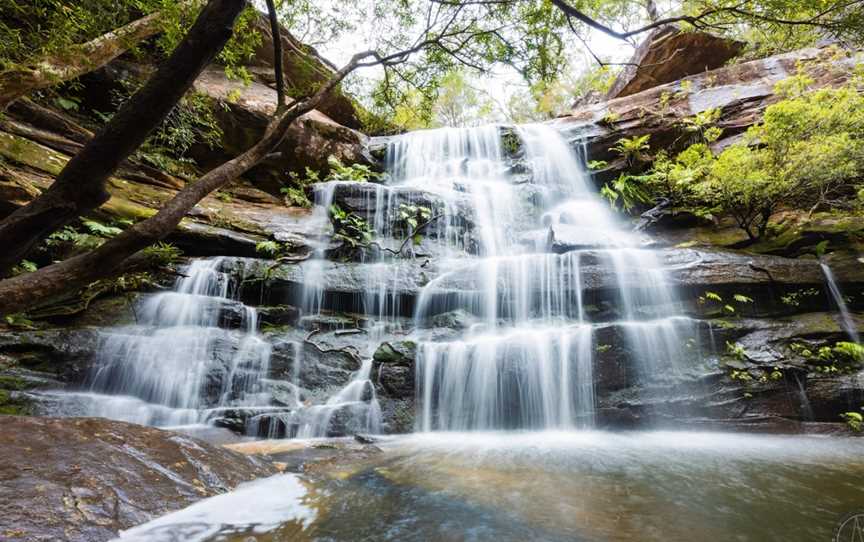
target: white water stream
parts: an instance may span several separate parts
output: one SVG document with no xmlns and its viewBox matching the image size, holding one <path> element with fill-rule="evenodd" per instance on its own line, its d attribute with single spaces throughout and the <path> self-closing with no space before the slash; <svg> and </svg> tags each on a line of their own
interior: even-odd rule
<svg viewBox="0 0 864 542">
<path fill-rule="evenodd" d="M 840 324 L 853 343 L 861 344 L 861 340 L 854 321 L 832 271 L 827 263 L 820 261 L 820 265 L 830 292 L 832 298 L 838 310 L 840 318 Z"/>
<path fill-rule="evenodd" d="M 621 330 L 643 374 L 683 362 L 686 327 L 675 317 L 675 295 L 666 284 L 661 266 L 652 251 L 641 247 L 641 239 L 627 231 L 593 189 L 578 157 L 555 127 L 537 124 L 517 128 L 524 150 L 523 163 L 531 178 L 510 170 L 499 127 L 431 130 L 411 133 L 393 140 L 387 152 L 393 184 L 432 192 L 444 200 L 446 218 L 468 207 L 476 246 L 467 243 L 452 220 L 443 220 L 437 237 L 448 243 L 448 259 L 439 266 L 445 270 L 424 288 L 416 305 L 415 325 L 420 330 L 430 315 L 449 310 L 467 310 L 480 320 L 455 341 L 420 340 L 417 370 L 420 430 L 544 429 L 593 426 L 593 356 L 596 346 L 588 307 L 582 297 L 584 285 L 581 270 L 587 260 L 613 271 Z M 452 295 L 452 284 L 472 284 Z M 447 292 L 451 302 L 441 306 Z"/>
<path fill-rule="evenodd" d="M 536 124 L 518 127 L 508 140 L 498 126 L 420 131 L 393 138 L 387 150 L 387 184 L 329 182 L 316 192 L 316 219 L 326 218 L 337 189 L 359 189 L 378 246 L 399 247 L 405 234 L 396 221 L 404 205 L 427 206 L 434 218 L 423 232 L 424 242 L 399 254 L 363 251 L 358 264 L 368 268 L 358 310 L 371 319 L 364 327 L 368 345 L 351 380 L 322 400 L 301 401 L 298 378 L 308 344 L 296 343 L 293 389 L 296 396 L 291 405 L 273 406 L 268 386 L 271 345 L 259 335 L 256 311 L 231 298 L 239 279 L 222 272 L 223 259 L 193 260 L 171 292 L 149 296 L 139 307 L 135 325 L 107 330 L 86 392 L 69 395 L 84 405 L 84 413 L 161 426 L 210 423 L 228 418 L 244 425 L 246 433 L 307 437 L 327 436 L 335 422 L 359 432 L 379 432 L 381 412 L 373 382 L 371 351 L 395 328 L 416 341 L 417 430 L 586 429 L 594 425 L 594 357 L 599 348 L 626 347 L 641 378 L 677 368 L 693 355 L 683 347 L 694 331 L 691 320 L 678 316 L 676 293 L 668 286 L 658 257 L 618 219 L 593 188 L 577 154 L 553 126 Z M 324 316 L 327 254 L 325 246 L 303 265 L 302 309 L 308 318 Z M 407 321 L 401 286 L 406 266 L 424 266 L 432 260 L 435 269 L 413 303 L 413 324 Z M 472 325 L 443 339 L 431 323 L 434 316 L 454 311 L 471 314 Z M 607 280 L 607 300 L 583 300 L 583 289 L 599 280 Z M 616 326 L 616 345 L 599 345 L 594 332 L 599 324 Z"/>
<path fill-rule="evenodd" d="M 59 394 L 67 412 L 109 418 L 154 426 L 175 426 L 203 424 L 221 416 L 226 410 L 269 405 L 270 398 L 262 382 L 269 368 L 271 346 L 257 334 L 258 320 L 256 310 L 230 298 L 231 278 L 220 270 L 223 258 L 194 260 L 184 268 L 172 291 L 148 296 L 135 307 L 136 324 L 107 329 L 101 333 L 98 354 L 83 391 Z"/>
</svg>

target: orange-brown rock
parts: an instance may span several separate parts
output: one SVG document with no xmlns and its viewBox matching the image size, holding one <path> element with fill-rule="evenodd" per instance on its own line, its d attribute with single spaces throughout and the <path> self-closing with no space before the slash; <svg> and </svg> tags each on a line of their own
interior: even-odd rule
<svg viewBox="0 0 864 542">
<path fill-rule="evenodd" d="M 168 512 L 178 510 L 200 499 L 230 490 L 242 482 L 276 473 L 276 469 L 266 461 L 236 453 L 181 434 L 126 423 L 93 418 L 45 418 L 8 416 L 3 418 L 3 430 L 0 434 L 0 508 L 0 539 L 27 541 L 85 540 L 96 541 L 113 539 L 119 530 L 129 528 Z"/>
<path fill-rule="evenodd" d="M 608 99 L 628 96 L 659 85 L 672 82 L 688 76 L 719 68 L 740 53 L 743 43 L 702 32 L 684 32 L 673 26 L 664 26 L 651 32 L 639 46 L 623 71 L 616 79 L 607 95 Z"/>
</svg>

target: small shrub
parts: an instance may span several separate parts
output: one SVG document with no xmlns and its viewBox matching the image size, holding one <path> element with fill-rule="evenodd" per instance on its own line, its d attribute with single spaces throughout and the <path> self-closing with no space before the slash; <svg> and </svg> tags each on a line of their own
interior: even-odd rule
<svg viewBox="0 0 864 542">
<path fill-rule="evenodd" d="M 628 164 L 632 166 L 637 162 L 645 162 L 649 160 L 647 153 L 650 149 L 649 141 L 650 139 L 650 134 L 641 136 L 635 136 L 631 138 L 620 138 L 615 145 L 608 150 L 618 153 L 624 157 Z"/>
<path fill-rule="evenodd" d="M 170 243 L 159 242 L 149 247 L 145 248 L 142 252 L 148 260 L 151 265 L 158 266 L 168 266 L 176 263 L 183 257 L 183 251 L 177 247 Z"/>
<path fill-rule="evenodd" d="M 366 245 L 372 240 L 372 230 L 368 222 L 354 213 L 345 211 L 335 204 L 330 206 L 330 217 L 334 227 L 334 238 L 347 242 L 350 246 L 355 247 Z"/>
<path fill-rule="evenodd" d="M 861 413 L 857 412 L 845 412 L 840 415 L 841 419 L 843 419 L 851 430 L 855 432 L 859 432 L 862 430 L 862 426 L 864 426 L 864 417 Z"/>
<path fill-rule="evenodd" d="M 281 252 L 282 248 L 281 244 L 275 241 L 267 240 L 256 243 L 255 248 L 256 253 L 262 254 L 268 256 L 274 256 Z"/>
</svg>

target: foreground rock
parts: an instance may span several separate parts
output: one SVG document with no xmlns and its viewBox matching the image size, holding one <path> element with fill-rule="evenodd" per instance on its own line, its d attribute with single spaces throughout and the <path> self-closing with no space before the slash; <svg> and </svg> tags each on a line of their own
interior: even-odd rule
<svg viewBox="0 0 864 542">
<path fill-rule="evenodd" d="M 337 472 L 343 467 L 377 456 L 382 450 L 375 445 L 376 437 L 358 436 L 351 438 L 338 438 L 307 440 L 272 440 L 252 441 L 226 445 L 232 451 L 253 457 L 259 457 L 276 463 L 279 468 L 287 472 L 302 472 L 306 473 L 321 472 L 325 474 Z"/>
<path fill-rule="evenodd" d="M 0 435 L 0 454 L 4 458 L 0 467 L 0 508 L 0 538 L 6 540 L 39 541 L 74 540 L 100 541 L 114 538 L 119 530 L 129 528 L 168 512 L 180 509 L 200 499 L 230 490 L 242 482 L 275 473 L 275 468 L 267 463 L 175 433 L 119 422 L 95 419 L 5 417 Z"/>
</svg>

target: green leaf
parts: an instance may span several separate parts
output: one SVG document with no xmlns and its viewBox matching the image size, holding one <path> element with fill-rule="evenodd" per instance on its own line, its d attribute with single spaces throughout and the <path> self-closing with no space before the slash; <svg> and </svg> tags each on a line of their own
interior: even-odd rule
<svg viewBox="0 0 864 542">
<path fill-rule="evenodd" d="M 829 245 L 829 240 L 824 240 L 820 242 L 815 246 L 815 251 L 816 257 L 820 259 L 824 256 Z"/>
<path fill-rule="evenodd" d="M 709 292 L 705 292 L 705 297 L 710 300 L 714 301 L 721 302 L 723 301 L 721 296 L 717 293 L 708 291 Z"/>
<path fill-rule="evenodd" d="M 67 111 L 77 111 L 79 108 L 79 103 L 76 101 L 62 97 L 58 97 L 53 101 L 57 106 Z"/>
</svg>

